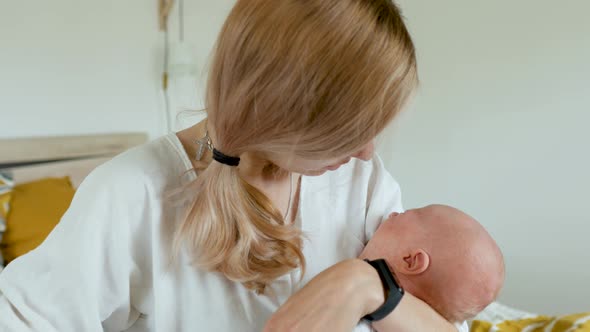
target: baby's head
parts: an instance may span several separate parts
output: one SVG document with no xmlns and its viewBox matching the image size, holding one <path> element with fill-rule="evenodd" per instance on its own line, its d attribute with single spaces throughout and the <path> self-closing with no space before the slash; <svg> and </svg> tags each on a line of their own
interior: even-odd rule
<svg viewBox="0 0 590 332">
<path fill-rule="evenodd" d="M 403 288 L 415 296 L 426 302 L 448 320 L 454 322 L 467 320 L 482 310 L 496 298 L 503 284 L 504 278 L 504 263 L 502 254 L 495 242 L 483 227 L 471 217 L 452 207 L 440 205 L 433 205 L 422 208 L 407 211 L 404 213 L 393 213 L 379 228 L 361 255 L 361 258 L 377 259 L 384 257 Z"/>
</svg>

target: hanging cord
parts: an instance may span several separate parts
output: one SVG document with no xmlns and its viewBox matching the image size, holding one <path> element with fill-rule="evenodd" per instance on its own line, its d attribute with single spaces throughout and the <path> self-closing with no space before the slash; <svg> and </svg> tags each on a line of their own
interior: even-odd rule
<svg viewBox="0 0 590 332">
<path fill-rule="evenodd" d="M 173 128 L 171 122 L 172 117 L 170 103 L 170 97 L 168 89 L 169 85 L 169 72 L 170 50 L 170 38 L 168 28 L 169 28 L 168 19 L 168 15 L 173 5 L 174 0 L 167 1 L 162 1 L 166 4 L 161 4 L 161 10 L 165 11 L 164 17 L 161 20 L 161 27 L 164 32 L 164 46 L 163 63 L 162 84 L 164 104 L 166 116 L 166 128 L 168 133 L 172 132 Z M 184 42 L 184 0 L 177 0 L 178 6 L 179 34 L 179 41 Z"/>
<path fill-rule="evenodd" d="M 164 46 L 162 80 L 162 90 L 166 119 L 165 119 L 167 134 L 173 130 L 170 121 L 171 116 L 170 103 L 168 91 L 169 75 L 169 43 L 168 22 L 169 14 L 174 4 L 174 0 L 159 0 L 159 8 L 160 30 L 163 30 L 164 34 Z"/>
<path fill-rule="evenodd" d="M 184 0 L 178 0 L 178 5 L 179 25 L 179 38 L 180 42 L 183 42 L 184 40 Z"/>
<path fill-rule="evenodd" d="M 171 116 L 170 104 L 168 90 L 168 81 L 169 77 L 168 73 L 169 55 L 169 38 L 168 29 L 167 25 L 164 29 L 164 51 L 163 62 L 162 85 L 165 111 L 166 119 L 166 125 L 167 133 L 169 133 L 173 130 L 170 122 Z"/>
</svg>

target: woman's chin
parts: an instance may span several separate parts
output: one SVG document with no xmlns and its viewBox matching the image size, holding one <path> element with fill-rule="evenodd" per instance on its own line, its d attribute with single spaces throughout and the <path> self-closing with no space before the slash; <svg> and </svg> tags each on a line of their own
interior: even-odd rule
<svg viewBox="0 0 590 332">
<path fill-rule="evenodd" d="M 334 165 L 325 167 L 325 168 L 317 170 L 306 170 L 301 172 L 297 172 L 299 173 L 306 176 L 317 176 L 322 175 L 327 172 L 330 171 L 335 171 L 339 169 L 344 163 L 342 164 Z"/>
<path fill-rule="evenodd" d="M 302 175 L 307 176 L 318 176 L 322 175 L 328 171 L 326 170 L 318 170 L 316 171 L 307 171 L 301 172 Z"/>
</svg>

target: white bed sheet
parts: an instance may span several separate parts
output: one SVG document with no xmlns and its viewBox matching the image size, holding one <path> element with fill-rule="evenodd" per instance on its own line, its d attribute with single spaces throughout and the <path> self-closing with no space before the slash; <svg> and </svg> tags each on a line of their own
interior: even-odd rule
<svg viewBox="0 0 590 332">
<path fill-rule="evenodd" d="M 503 321 L 510 320 L 514 320 L 532 318 L 539 316 L 538 314 L 524 311 L 520 310 L 495 302 L 493 302 L 474 318 L 473 320 L 478 320 L 491 322 L 495 324 Z"/>
</svg>

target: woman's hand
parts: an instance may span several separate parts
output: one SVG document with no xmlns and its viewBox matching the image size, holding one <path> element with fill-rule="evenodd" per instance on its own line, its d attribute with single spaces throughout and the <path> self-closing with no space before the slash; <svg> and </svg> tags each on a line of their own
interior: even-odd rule
<svg viewBox="0 0 590 332">
<path fill-rule="evenodd" d="M 363 316 L 376 310 L 384 301 L 384 291 L 378 274 L 374 268 L 362 260 L 356 259 L 350 259 L 337 264 L 319 274 L 300 290 L 289 298 L 268 321 L 263 332 L 286 331 L 300 331 L 305 332 L 322 331 L 349 332 L 353 330 Z"/>
</svg>

